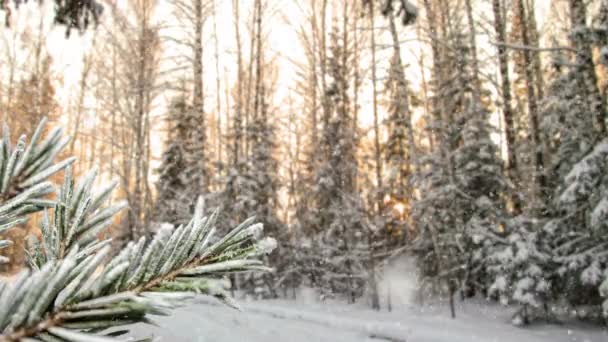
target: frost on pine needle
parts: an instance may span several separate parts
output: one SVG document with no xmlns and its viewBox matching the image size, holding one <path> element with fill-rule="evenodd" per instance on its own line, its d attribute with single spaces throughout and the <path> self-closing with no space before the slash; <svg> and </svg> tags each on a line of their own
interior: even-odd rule
<svg viewBox="0 0 608 342">
<path fill-rule="evenodd" d="M 74 162 L 76 158 L 68 158 L 56 163 L 55 158 L 67 143 L 68 139 L 64 137 L 62 129 L 56 129 L 46 136 L 46 140 L 40 140 L 48 119 L 44 118 L 37 127 L 28 144 L 25 136 L 20 137 L 16 146 L 12 146 L 10 140 L 10 131 L 7 125 L 4 125 L 0 147 L 0 232 L 24 223 L 29 215 L 40 211 L 53 205 L 53 202 L 46 200 L 45 196 L 54 191 L 53 185 L 47 179 L 66 168 Z M 5 241 L 0 241 L 0 248 L 7 246 L 9 243 Z M 0 261 L 5 260 L 3 256 Z"/>
<path fill-rule="evenodd" d="M 269 237 L 262 239 L 256 244 L 257 250 L 259 254 L 270 254 L 273 250 L 277 248 L 277 243 L 276 239 Z"/>
<path fill-rule="evenodd" d="M 255 240 L 256 240 L 260 239 L 263 233 L 264 228 L 262 224 L 261 223 L 257 223 L 244 230 L 239 236 L 246 237 L 251 237 Z"/>
<path fill-rule="evenodd" d="M 14 150 L 10 145 L 7 128 L 0 147 L 0 176 L 2 200 L 0 206 L 0 232 L 25 221 L 28 214 L 44 211 L 40 225 L 40 237 L 30 236 L 26 255 L 32 271 L 19 274 L 12 282 L 0 281 L 0 341 L 38 340 L 49 341 L 114 341 L 113 335 L 105 333 L 106 329 L 148 321 L 147 314 L 168 314 L 167 310 L 181 305 L 195 293 L 212 295 L 231 307 L 238 307 L 228 294 L 229 286 L 223 278 L 226 273 L 239 272 L 272 271 L 255 257 L 272 252 L 276 243 L 271 238 L 262 239 L 263 225 L 255 223 L 253 218 L 247 220 L 219 239 L 214 236 L 218 210 L 206 216 L 203 199 L 199 198 L 192 218 L 176 228 L 171 224 L 165 224 L 149 239 L 143 237 L 136 242 L 130 242 L 117 255 L 111 252 L 109 239 L 99 239 L 100 235 L 111 225 L 117 214 L 128 205 L 124 202 L 107 205 L 118 182 L 112 182 L 96 193 L 93 186 L 98 173 L 96 168 L 75 181 L 69 166 L 73 159 L 55 165 L 52 160 L 65 144 L 60 130 L 55 130 L 39 147 L 37 143 L 44 124 L 44 120 L 29 146 L 22 137 Z M 63 168 L 67 171 L 55 199 L 41 198 L 54 191 L 54 186 L 45 179 Z M 26 180 L 16 188 L 12 181 L 16 178 Z M 8 241 L 0 241 L 0 247 L 7 245 Z"/>
<path fill-rule="evenodd" d="M 109 249 L 108 245 L 76 258 L 80 250 L 78 245 L 70 247 L 68 253 L 56 253 L 59 257 L 52 260 L 42 259 L 39 263 L 41 269 L 27 276 L 18 293 L 29 300 L 9 303 L 6 315 L 16 312 L 15 316 L 5 320 L 9 323 L 0 338 L 17 339 L 47 334 L 64 339 L 73 332 L 79 336 L 98 336 L 82 329 L 96 327 L 95 331 L 102 331 L 107 328 L 138 322 L 146 322 L 146 314 L 164 314 L 166 310 L 181 305 L 189 293 L 208 294 L 233 307 L 238 307 L 229 297 L 225 281 L 213 279 L 232 272 L 269 271 L 260 260 L 254 258 L 262 252 L 270 252 L 276 244 L 271 238 L 254 241 L 261 227 L 249 220 L 212 246 L 199 253 L 199 244 L 213 229 L 208 226 L 215 221 L 204 217 L 202 211 L 198 211 L 189 223 L 176 229 L 165 226 L 147 244 L 143 238 L 136 243 L 129 243 L 125 249 L 109 259 Z M 47 224 L 44 233 L 49 234 L 60 229 L 55 225 Z"/>
</svg>

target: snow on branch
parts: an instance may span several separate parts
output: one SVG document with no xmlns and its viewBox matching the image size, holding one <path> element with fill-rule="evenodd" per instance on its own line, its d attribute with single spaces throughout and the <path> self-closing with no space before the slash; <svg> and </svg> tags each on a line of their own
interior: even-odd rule
<svg viewBox="0 0 608 342">
<path fill-rule="evenodd" d="M 116 341 L 115 335 L 107 329 L 148 321 L 147 314 L 164 314 L 197 292 L 214 296 L 230 306 L 239 308 L 228 295 L 226 282 L 216 278 L 230 272 L 272 271 L 257 258 L 273 251 L 277 244 L 272 238 L 262 238 L 262 225 L 249 218 L 222 238 L 214 237 L 218 210 L 205 217 L 204 201 L 199 197 L 193 216 L 188 223 L 175 228 L 169 225 L 162 228 L 149 240 L 145 237 L 131 242 L 116 255 L 112 255 L 108 240 L 99 239 L 100 233 L 113 222 L 116 215 L 127 203 L 104 206 L 117 184 L 115 181 L 96 193 L 92 189 L 98 170 L 91 170 L 75 183 L 68 167 L 57 199 L 43 198 L 55 188 L 45 179 L 70 165 L 73 159 L 56 164 L 52 160 L 66 144 L 59 130 L 53 131 L 46 140 L 38 143 L 45 121 L 37 129 L 27 149 L 23 136 L 15 148 L 11 148 L 7 127 L 0 145 L 0 177 L 2 184 L 0 211 L 0 231 L 24 220 L 26 215 L 52 207 L 52 216 L 45 212 L 41 225 L 41 239 L 32 238 L 27 252 L 31 270 L 23 271 L 12 280 L 0 280 L 0 341 Z M 0 242 L 1 247 L 8 242 Z"/>
<path fill-rule="evenodd" d="M 38 270 L 20 273 L 15 282 L 0 284 L 3 289 L 0 299 L 0 341 L 12 341 L 32 337 L 50 336 L 70 341 L 113 341 L 108 335 L 100 339 L 100 333 L 110 328 L 146 321 L 146 315 L 163 313 L 168 309 L 176 307 L 193 293 L 203 293 L 215 296 L 233 306 L 223 286 L 208 277 L 230 271 L 268 270 L 254 257 L 270 252 L 268 246 L 275 244 L 266 239 L 258 241 L 252 232 L 260 228 L 251 219 L 244 222 L 216 243 L 212 244 L 217 215 L 203 216 L 202 200 L 199 200 L 195 214 L 188 224 L 175 229 L 164 227 L 148 243 L 143 236 L 139 241 L 130 243 L 117 255 L 111 258 L 108 245 L 89 255 L 78 257 L 82 251 L 75 244 L 63 259 L 47 261 Z"/>
<path fill-rule="evenodd" d="M 63 130 L 58 128 L 53 130 L 42 140 L 42 136 L 47 122 L 46 118 L 41 121 L 28 144 L 24 135 L 20 137 L 17 144 L 13 146 L 10 140 L 10 130 L 5 123 L 0 144 L 0 233 L 26 221 L 27 216 L 53 206 L 55 202 L 47 200 L 46 196 L 54 191 L 53 185 L 48 179 L 55 174 L 68 167 L 74 162 L 76 158 L 68 158 L 56 163 L 56 158 L 68 143 L 69 139 L 63 136 Z M 11 243 L 5 240 L 0 242 L 0 248 L 7 246 Z M 3 257 L 2 262 L 7 260 Z"/>
</svg>

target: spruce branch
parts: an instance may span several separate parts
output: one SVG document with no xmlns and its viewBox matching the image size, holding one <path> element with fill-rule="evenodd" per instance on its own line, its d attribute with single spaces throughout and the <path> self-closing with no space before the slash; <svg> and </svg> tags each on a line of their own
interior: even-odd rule
<svg viewBox="0 0 608 342">
<path fill-rule="evenodd" d="M 9 127 L 5 124 L 3 128 L 2 138 L 0 142 L 0 232 L 4 231 L 25 222 L 27 215 L 34 213 L 53 206 L 55 202 L 46 200 L 46 196 L 54 191 L 52 183 L 48 181 L 50 177 L 72 164 L 76 158 L 68 158 L 55 164 L 56 156 L 60 153 L 70 139 L 64 138 L 61 129 L 55 129 L 45 139 L 41 140 L 47 121 L 46 117 L 40 123 L 32 136 L 31 141 L 27 145 L 25 136 L 21 136 L 15 146 L 11 145 Z M 5 240 L 0 242 L 0 248 L 11 243 Z M 1 258 L 3 262 L 6 258 Z"/>
<path fill-rule="evenodd" d="M 40 228 L 41 232 L 41 242 L 31 236 L 28 252 L 28 262 L 32 268 L 38 269 L 50 261 L 64 258 L 66 254 L 77 246 L 79 251 L 76 255 L 76 259 L 80 261 L 100 250 L 110 242 L 109 240 L 98 240 L 97 236 L 105 230 L 111 224 L 114 217 L 123 209 L 127 207 L 127 203 L 123 201 L 107 207 L 102 207 L 110 197 L 118 182 L 113 182 L 98 193 L 93 193 L 92 185 L 98 173 L 96 168 L 90 171 L 75 185 L 70 166 L 66 170 L 63 184 L 60 190 L 58 201 L 54 202 L 52 218 L 45 212 Z"/>
<path fill-rule="evenodd" d="M 139 322 L 146 322 L 148 315 L 165 314 L 167 309 L 175 308 L 194 293 L 202 293 L 214 296 L 231 306 L 235 306 L 227 295 L 224 282 L 212 278 L 231 272 L 254 271 L 269 271 L 256 258 L 272 251 L 276 244 L 272 239 L 260 239 L 262 226 L 250 219 L 238 226 L 225 236 L 212 243 L 218 211 L 204 217 L 203 201 L 199 198 L 194 215 L 190 222 L 175 229 L 164 227 L 147 244 L 145 238 L 130 243 L 117 255 L 109 258 L 109 247 L 105 246 L 92 253 L 83 255 L 77 244 L 71 245 L 63 259 L 46 259 L 37 270 L 20 274 L 17 280 L 11 284 L 0 283 L 3 289 L 0 296 L 0 341 L 19 341 L 30 338 L 46 341 L 58 340 L 71 341 L 113 341 L 112 333 L 102 334 L 108 329 Z M 46 222 L 47 227 L 43 232 L 43 240 L 54 231 L 60 232 L 65 226 L 50 225 Z M 77 191 L 71 192 L 70 187 L 65 185 L 63 190 L 81 198 L 80 203 L 91 203 Z M 71 212 L 78 213 L 78 208 L 71 208 Z M 71 197 L 61 198 L 68 201 Z"/>
</svg>

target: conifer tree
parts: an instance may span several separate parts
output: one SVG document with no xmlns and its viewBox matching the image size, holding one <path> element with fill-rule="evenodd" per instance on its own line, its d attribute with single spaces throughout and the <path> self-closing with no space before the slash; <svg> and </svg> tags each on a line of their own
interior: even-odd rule
<svg viewBox="0 0 608 342">
<path fill-rule="evenodd" d="M 279 206 L 277 195 L 279 190 L 279 182 L 276 171 L 279 164 L 273 154 L 275 147 L 274 139 L 276 139 L 273 125 L 268 120 L 267 107 L 262 114 L 252 120 L 250 132 L 251 136 L 251 154 L 247 170 L 244 175 L 240 190 L 244 206 L 240 215 L 251 215 L 255 214 L 258 221 L 263 223 L 267 231 L 272 233 L 276 238 L 282 238 L 284 234 L 283 225 L 278 218 L 276 210 Z M 268 295 L 277 296 L 271 280 L 263 279 L 269 291 Z M 252 278 L 254 288 L 260 289 L 260 279 Z M 273 264 L 280 262 L 280 255 L 274 254 Z"/>
<path fill-rule="evenodd" d="M 187 176 L 188 166 L 188 161 L 185 149 L 188 142 L 188 135 L 190 131 L 186 113 L 189 110 L 185 98 L 176 98 L 169 108 L 170 111 L 167 125 L 169 132 L 166 149 L 163 155 L 162 163 L 158 171 L 159 175 L 159 179 L 157 185 L 157 191 L 159 195 L 156 200 L 155 211 L 155 221 L 161 223 L 168 222 L 181 224 L 186 222 L 191 213 L 191 202 L 190 195 L 192 187 Z"/>
<path fill-rule="evenodd" d="M 413 215 L 420 231 L 414 247 L 418 256 L 422 275 L 428 281 L 443 280 L 447 285 L 451 298 L 458 289 L 465 291 L 471 288 L 482 288 L 485 282 L 483 249 L 477 244 L 482 241 L 479 237 L 494 231 L 503 220 L 502 204 L 499 196 L 505 185 L 498 149 L 490 137 L 492 131 L 487 110 L 482 101 L 482 89 L 476 75 L 477 69 L 473 43 L 467 42 L 461 16 L 457 9 L 446 10 L 441 18 L 452 25 L 443 28 L 441 39 L 445 45 L 441 50 L 441 64 L 434 69 L 436 81 L 435 95 L 439 121 L 431 122 L 432 128 L 439 131 L 437 147 L 430 155 L 423 157 L 415 179 L 421 195 L 414 205 Z"/>
<path fill-rule="evenodd" d="M 522 305 L 514 317 L 514 323 L 527 323 L 536 316 L 550 314 L 548 307 L 558 302 L 559 307 L 566 305 L 574 307 L 587 306 L 589 314 L 599 317 L 600 313 L 601 295 L 605 295 L 600 286 L 604 277 L 605 267 L 604 250 L 605 190 L 606 144 L 603 136 L 604 126 L 604 106 L 598 98 L 598 89 L 594 63 L 591 57 L 591 42 L 595 40 L 593 30 L 587 26 L 586 5 L 578 1 L 570 1 L 571 41 L 573 56 L 571 62 L 560 47 L 553 49 L 551 68 L 551 81 L 540 104 L 541 127 L 544 137 L 546 191 L 550 200 L 543 204 L 545 208 L 542 216 L 525 218 L 520 217 L 513 221 L 503 236 L 495 241 L 494 251 L 490 256 L 489 272 L 496 276 L 491 290 L 502 295 L 505 301 L 513 301 Z M 601 28 L 601 9 L 595 26 Z"/>
<path fill-rule="evenodd" d="M 389 22 L 394 49 L 386 82 L 386 89 L 389 93 L 388 106 L 389 117 L 387 121 L 388 127 L 388 138 L 382 149 L 385 155 L 386 163 L 386 198 L 390 201 L 387 209 L 394 209 L 390 204 L 398 205 L 397 213 L 386 213 L 391 219 L 389 226 L 394 237 L 400 236 L 405 239 L 409 240 L 413 237 L 406 235 L 414 231 L 411 223 L 404 220 L 404 214 L 410 212 L 413 199 L 413 187 L 411 186 L 415 146 L 409 99 L 410 95 L 401 57 L 401 52 L 393 14 L 389 14 Z"/>
<path fill-rule="evenodd" d="M 344 28 L 333 27 L 331 34 L 331 44 L 328 56 L 328 73 L 330 84 L 327 92 L 323 95 L 330 106 L 329 116 L 324 123 L 321 140 L 321 159 L 315 176 L 314 197 L 315 214 L 314 223 L 319 233 L 317 242 L 326 264 L 320 283 L 324 292 L 345 294 L 351 303 L 363 292 L 363 261 L 365 256 L 361 238 L 366 230 L 365 214 L 362 201 L 356 191 L 356 177 L 358 170 L 354 149 L 356 139 L 349 90 L 352 74 L 352 52 L 348 32 L 344 29 L 348 26 L 343 22 Z M 346 15 L 342 20 L 349 20 Z"/>
</svg>

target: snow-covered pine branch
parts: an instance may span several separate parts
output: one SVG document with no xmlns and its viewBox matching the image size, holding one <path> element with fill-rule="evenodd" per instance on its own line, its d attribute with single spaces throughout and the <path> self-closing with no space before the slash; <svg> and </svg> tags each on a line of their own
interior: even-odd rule
<svg viewBox="0 0 608 342">
<path fill-rule="evenodd" d="M 225 282 L 214 278 L 226 273 L 252 271 L 269 271 L 258 258 L 271 252 L 277 244 L 272 238 L 262 239 L 262 226 L 250 218 L 221 238 L 215 238 L 217 211 L 206 217 L 202 197 L 198 200 L 193 217 L 187 223 L 176 228 L 165 226 L 148 241 L 145 237 L 131 242 L 118 255 L 112 255 L 108 240 L 97 239 L 101 232 L 110 224 L 117 213 L 125 207 L 125 203 L 103 206 L 117 184 L 113 182 L 97 193 L 91 190 L 98 171 L 92 170 L 75 183 L 68 167 L 57 200 L 41 199 L 45 195 L 53 191 L 53 186 L 43 180 L 59 170 L 70 164 L 74 159 L 68 159 L 69 163 L 52 164 L 52 157 L 63 147 L 60 130 L 40 145 L 35 144 L 44 126 L 44 121 L 34 137 L 31 149 L 24 150 L 23 138 L 3 170 L 11 170 L 6 189 L 14 189 L 14 194 L 0 209 L 6 216 L 19 218 L 45 208 L 54 208 L 51 216 L 46 211 L 42 221 L 40 241 L 33 238 L 28 250 L 28 257 L 32 270 L 19 273 L 14 280 L 0 281 L 0 341 L 113 341 L 116 334 L 107 329 L 139 322 L 148 322 L 148 314 L 164 314 L 169 309 L 177 306 L 194 293 L 201 293 L 215 296 L 230 306 L 237 307 L 227 295 Z M 11 150 L 6 129 L 2 144 L 4 161 Z M 28 187 L 18 187 L 22 182 L 11 181 L 23 175 L 33 180 Z"/>
<path fill-rule="evenodd" d="M 40 227 L 42 234 L 40 243 L 35 237 L 30 237 L 30 247 L 28 251 L 28 261 L 30 266 L 35 269 L 39 269 L 48 262 L 63 258 L 75 248 L 80 251 L 76 254 L 76 260 L 81 260 L 98 251 L 103 247 L 109 244 L 110 240 L 98 240 L 97 236 L 106 228 L 110 226 L 115 215 L 128 205 L 123 201 L 107 207 L 102 206 L 110 197 L 118 182 L 112 182 L 100 191 L 94 194 L 92 185 L 97 175 L 97 169 L 93 169 L 75 185 L 72 177 L 71 168 L 67 168 L 63 184 L 60 190 L 59 197 L 52 210 L 52 219 L 46 211 Z"/>
<path fill-rule="evenodd" d="M 30 337 L 46 341 L 55 338 L 71 341 L 113 341 L 111 337 L 100 337 L 106 329 L 124 325 L 147 321 L 146 315 L 164 313 L 167 309 L 176 307 L 193 293 L 202 293 L 215 296 L 234 306 L 223 286 L 211 277 L 227 272 L 268 270 L 255 258 L 270 252 L 275 245 L 272 239 L 259 239 L 261 226 L 252 219 L 247 220 L 213 244 L 217 212 L 204 218 L 202 200 L 199 200 L 194 216 L 188 224 L 175 229 L 163 228 L 148 243 L 143 236 L 138 242 L 131 242 L 117 255 L 110 258 L 110 248 L 106 246 L 82 258 L 82 250 L 76 244 L 71 247 L 64 259 L 50 260 L 41 265 L 40 269 L 30 272 L 24 271 L 11 283 L 0 283 L 2 290 L 0 297 L 0 341 L 14 341 Z M 51 225 L 43 234 L 58 235 L 57 226 Z"/>
<path fill-rule="evenodd" d="M 54 205 L 54 202 L 46 200 L 45 196 L 54 191 L 52 183 L 48 179 L 74 162 L 76 158 L 68 158 L 58 162 L 54 162 L 57 156 L 67 144 L 69 139 L 63 136 L 63 131 L 59 128 L 52 130 L 43 140 L 42 136 L 46 126 L 47 120 L 46 118 L 41 121 L 28 144 L 25 136 L 21 136 L 16 145 L 12 145 L 10 139 L 10 131 L 7 125 L 4 125 L 0 147 L 0 233 L 25 222 L 27 215 L 38 212 Z M 11 243 L 5 240 L 0 242 L 0 248 L 6 246 Z"/>
</svg>

